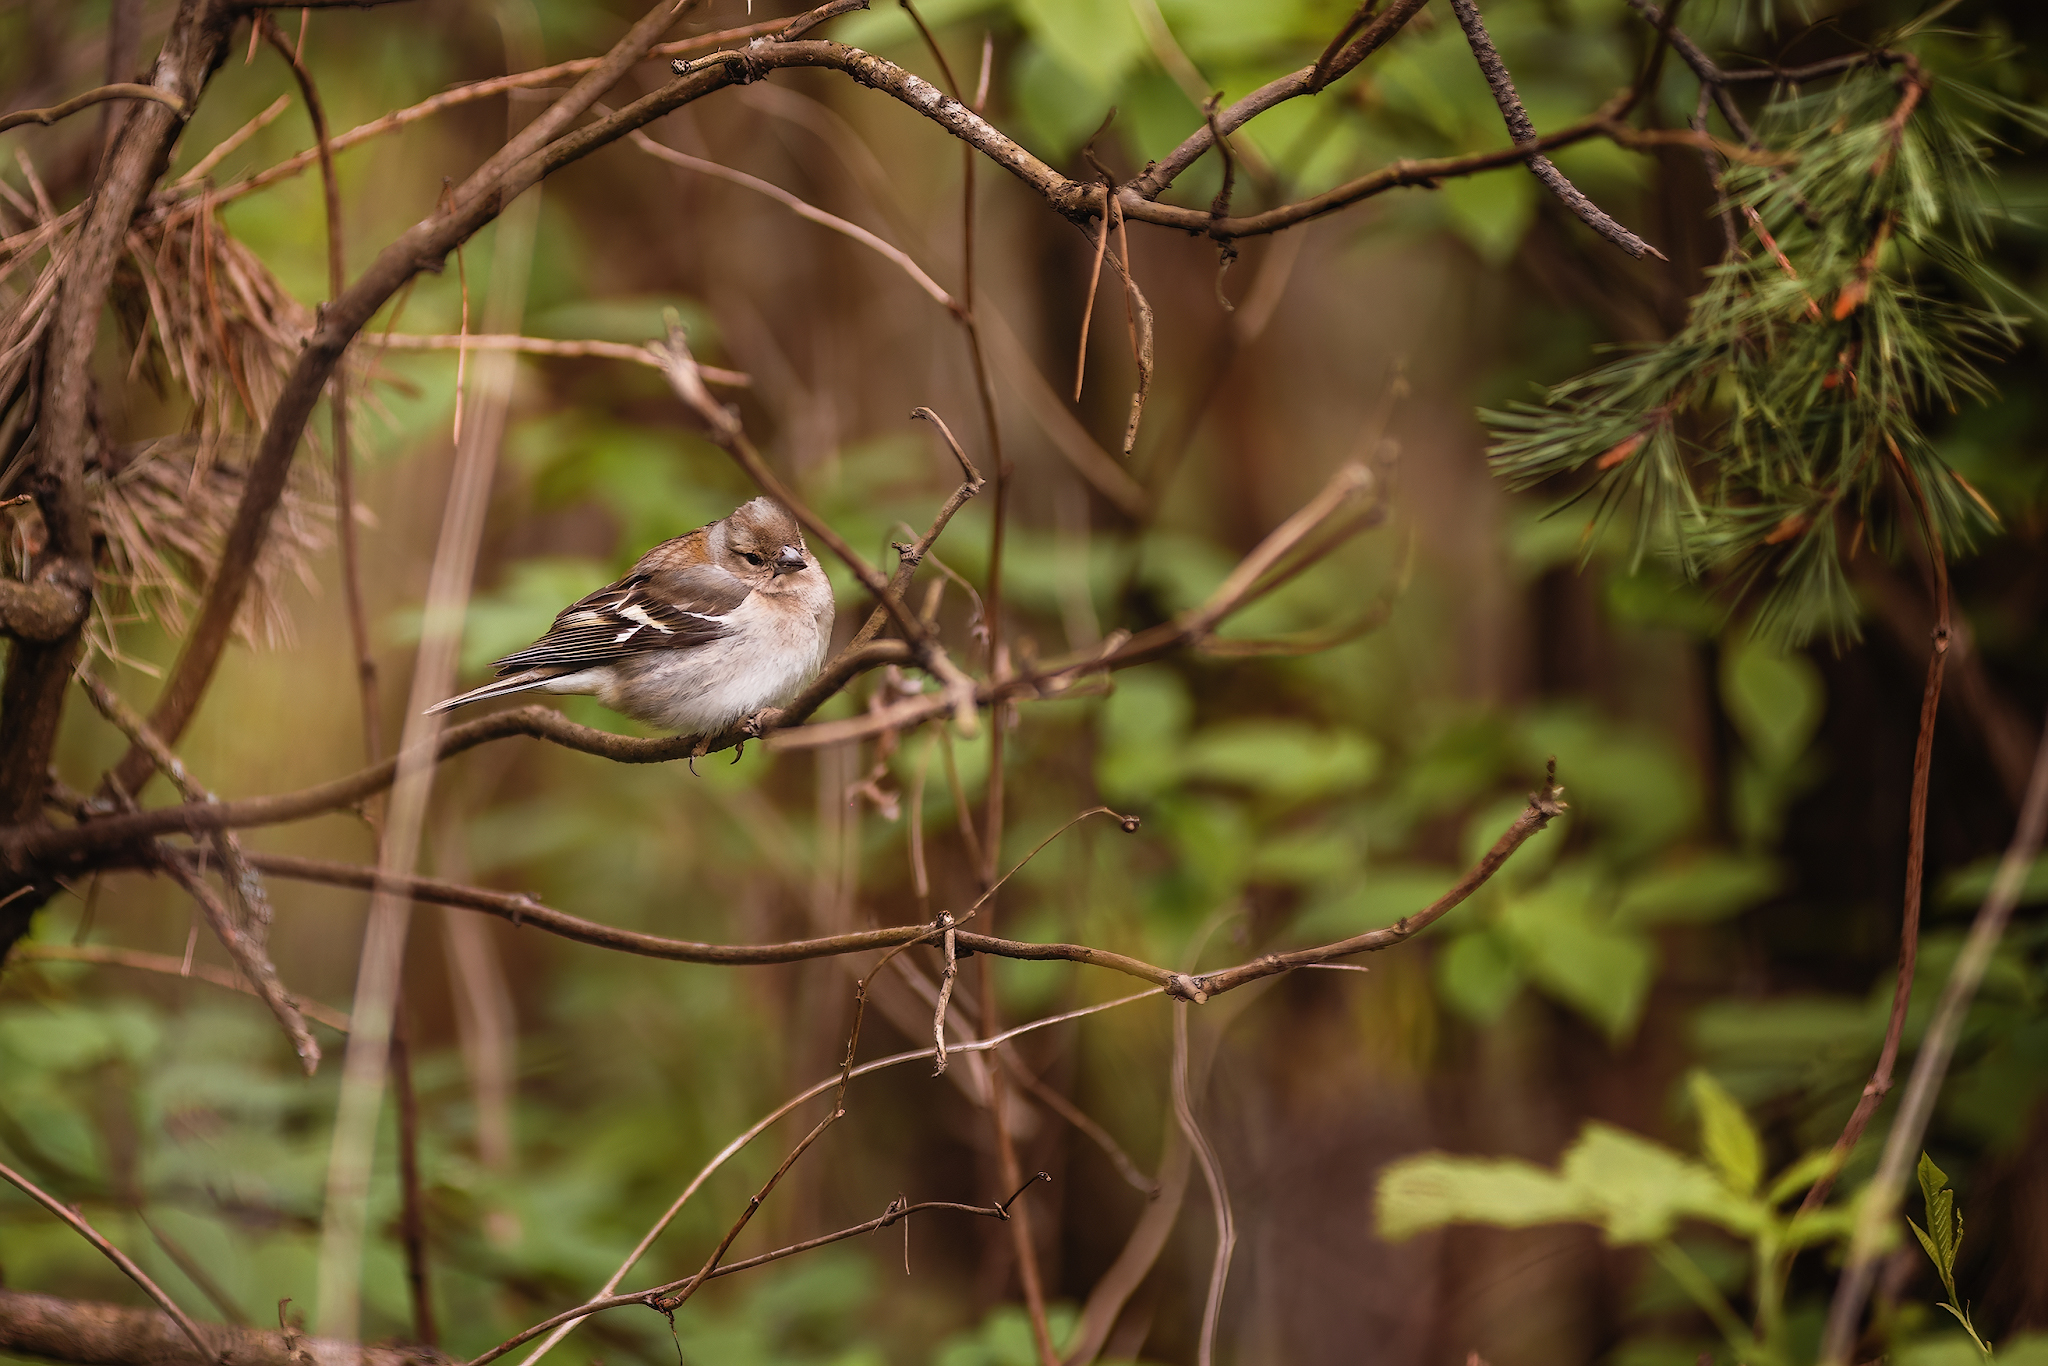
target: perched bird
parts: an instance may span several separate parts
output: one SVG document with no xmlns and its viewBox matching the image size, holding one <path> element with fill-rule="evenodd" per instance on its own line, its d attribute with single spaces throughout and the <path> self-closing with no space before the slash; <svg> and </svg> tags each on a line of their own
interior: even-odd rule
<svg viewBox="0 0 2048 1366">
<path fill-rule="evenodd" d="M 833 592 L 821 567 L 809 554 L 797 521 L 782 505 L 762 496 L 739 507 L 729 517 L 652 548 L 624 578 L 569 605 L 535 644 L 496 661 L 497 681 L 434 705 L 431 712 L 527 690 L 595 696 L 607 707 L 670 733 L 712 736 L 765 709 L 787 704 L 817 674 L 827 654 L 834 617 Z"/>
</svg>

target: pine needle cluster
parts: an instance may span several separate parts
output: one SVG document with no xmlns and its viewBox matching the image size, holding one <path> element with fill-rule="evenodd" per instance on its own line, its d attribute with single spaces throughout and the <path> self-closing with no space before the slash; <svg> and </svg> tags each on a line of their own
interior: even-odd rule
<svg viewBox="0 0 2048 1366">
<path fill-rule="evenodd" d="M 1711 271 L 1684 327 L 1665 343 L 1627 352 L 1549 391 L 1543 401 L 1484 414 L 1493 431 L 1492 466 L 1518 488 L 1592 469 L 1567 506 L 1590 503 L 1589 534 L 1620 513 L 1633 520 L 1633 555 L 1666 554 L 1692 575 L 1714 572 L 1755 603 L 1758 630 L 1789 642 L 1854 636 L 1858 611 L 1846 567 L 1861 552 L 1900 556 L 1921 536 L 1949 555 L 1965 549 L 1998 519 L 1986 501 L 1938 455 L 1927 422 L 1990 393 L 1982 362 L 2017 343 L 2016 319 L 1997 305 L 2015 296 L 1984 263 L 1999 211 L 1987 162 L 1994 143 L 1984 116 L 2040 118 L 1959 81 L 1935 81 L 1912 54 L 1880 50 L 1821 89 L 1778 88 L 1760 115 L 1752 156 L 1726 169 L 1720 208 L 1739 229 L 1741 246 Z"/>
</svg>

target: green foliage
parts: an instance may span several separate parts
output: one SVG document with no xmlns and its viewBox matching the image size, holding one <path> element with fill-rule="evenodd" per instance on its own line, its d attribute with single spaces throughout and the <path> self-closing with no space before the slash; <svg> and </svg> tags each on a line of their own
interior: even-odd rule
<svg viewBox="0 0 2048 1366">
<path fill-rule="evenodd" d="M 1923 427 L 1923 415 L 1987 397 L 1980 358 L 2017 342 L 2014 322 L 1999 307 L 2005 291 L 1982 260 L 1998 207 L 1988 188 L 1987 131 L 1949 79 L 1898 118 L 1906 97 L 1886 67 L 1847 73 L 1832 89 L 1775 98 L 1758 128 L 1775 155 L 1731 168 L 1723 186 L 1729 214 L 1754 215 L 1744 251 L 1714 269 L 1684 328 L 1666 343 L 1630 352 L 1550 390 L 1545 403 L 1492 411 L 1494 468 L 1518 488 L 1592 468 L 1593 478 L 1570 501 L 1589 506 L 1589 527 L 1629 510 L 1633 555 L 1667 554 L 1689 574 L 1717 568 L 1741 589 L 1758 591 L 1758 627 L 1781 640 L 1854 634 L 1857 606 L 1843 567 L 1861 543 L 1895 554 L 1918 502 L 1946 550 L 1961 552 L 1993 521 L 1986 505 L 1941 458 Z M 1892 491 L 1903 474 L 1913 492 L 1904 503 Z"/>
<path fill-rule="evenodd" d="M 1803 1192 L 1828 1165 L 1825 1152 L 1795 1162 L 1759 1195 L 1764 1168 L 1762 1143 L 1747 1115 L 1714 1077 L 1697 1069 L 1686 1081 L 1698 1118 L 1703 1164 L 1639 1136 L 1596 1123 L 1587 1124 L 1553 1171 L 1519 1160 L 1461 1158 L 1432 1153 L 1401 1159 L 1383 1170 L 1376 1189 L 1375 1218 L 1380 1235 L 1395 1241 L 1456 1222 L 1519 1228 L 1562 1222 L 1591 1223 L 1614 1245 L 1647 1244 L 1664 1273 L 1718 1326 L 1740 1360 L 1788 1364 L 1790 1331 L 1783 1298 L 1792 1258 L 1802 1249 L 1845 1241 L 1851 1226 L 1851 1208 L 1835 1204 L 1810 1213 L 1781 1213 L 1780 1206 Z M 1723 1289 L 1674 1238 L 1683 1225 L 1708 1225 L 1747 1244 L 1757 1330 L 1731 1308 Z"/>
<path fill-rule="evenodd" d="M 1986 1361 L 1992 1357 L 1992 1348 L 1979 1334 L 1957 1292 L 1954 1278 L 1955 1266 L 1964 1232 L 1963 1218 L 1955 1207 L 1954 1192 L 1948 1188 L 1946 1175 L 1924 1151 L 1917 1166 L 1917 1180 L 1924 1200 L 1927 1224 L 1924 1228 L 1908 1219 L 1908 1223 L 1935 1267 L 1948 1298 L 1939 1306 L 1956 1318 Z"/>
</svg>

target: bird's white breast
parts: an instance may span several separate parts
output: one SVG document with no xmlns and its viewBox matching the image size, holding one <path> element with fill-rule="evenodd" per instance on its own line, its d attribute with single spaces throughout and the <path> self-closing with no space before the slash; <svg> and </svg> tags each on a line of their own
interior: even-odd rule
<svg viewBox="0 0 2048 1366">
<path fill-rule="evenodd" d="M 727 633 L 706 645 L 678 650 L 653 650 L 617 661 L 591 689 L 610 708 L 676 734 L 716 734 L 761 710 L 786 704 L 818 673 L 830 644 L 833 609 L 830 587 L 821 570 L 814 567 L 790 578 L 804 580 L 776 593 L 755 592 L 721 619 Z"/>
</svg>

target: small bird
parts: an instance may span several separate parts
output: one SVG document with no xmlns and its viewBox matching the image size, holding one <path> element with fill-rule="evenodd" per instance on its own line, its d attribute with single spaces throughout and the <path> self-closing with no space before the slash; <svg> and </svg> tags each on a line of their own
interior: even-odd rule
<svg viewBox="0 0 2048 1366">
<path fill-rule="evenodd" d="M 536 643 L 496 661 L 497 681 L 434 705 L 430 713 L 526 690 L 594 696 L 614 710 L 673 734 L 718 735 L 743 719 L 793 700 L 824 664 L 834 622 L 834 594 L 820 565 L 810 556 L 797 521 L 786 508 L 764 496 L 742 505 L 726 518 L 651 548 L 622 579 L 571 604 Z"/>
</svg>

